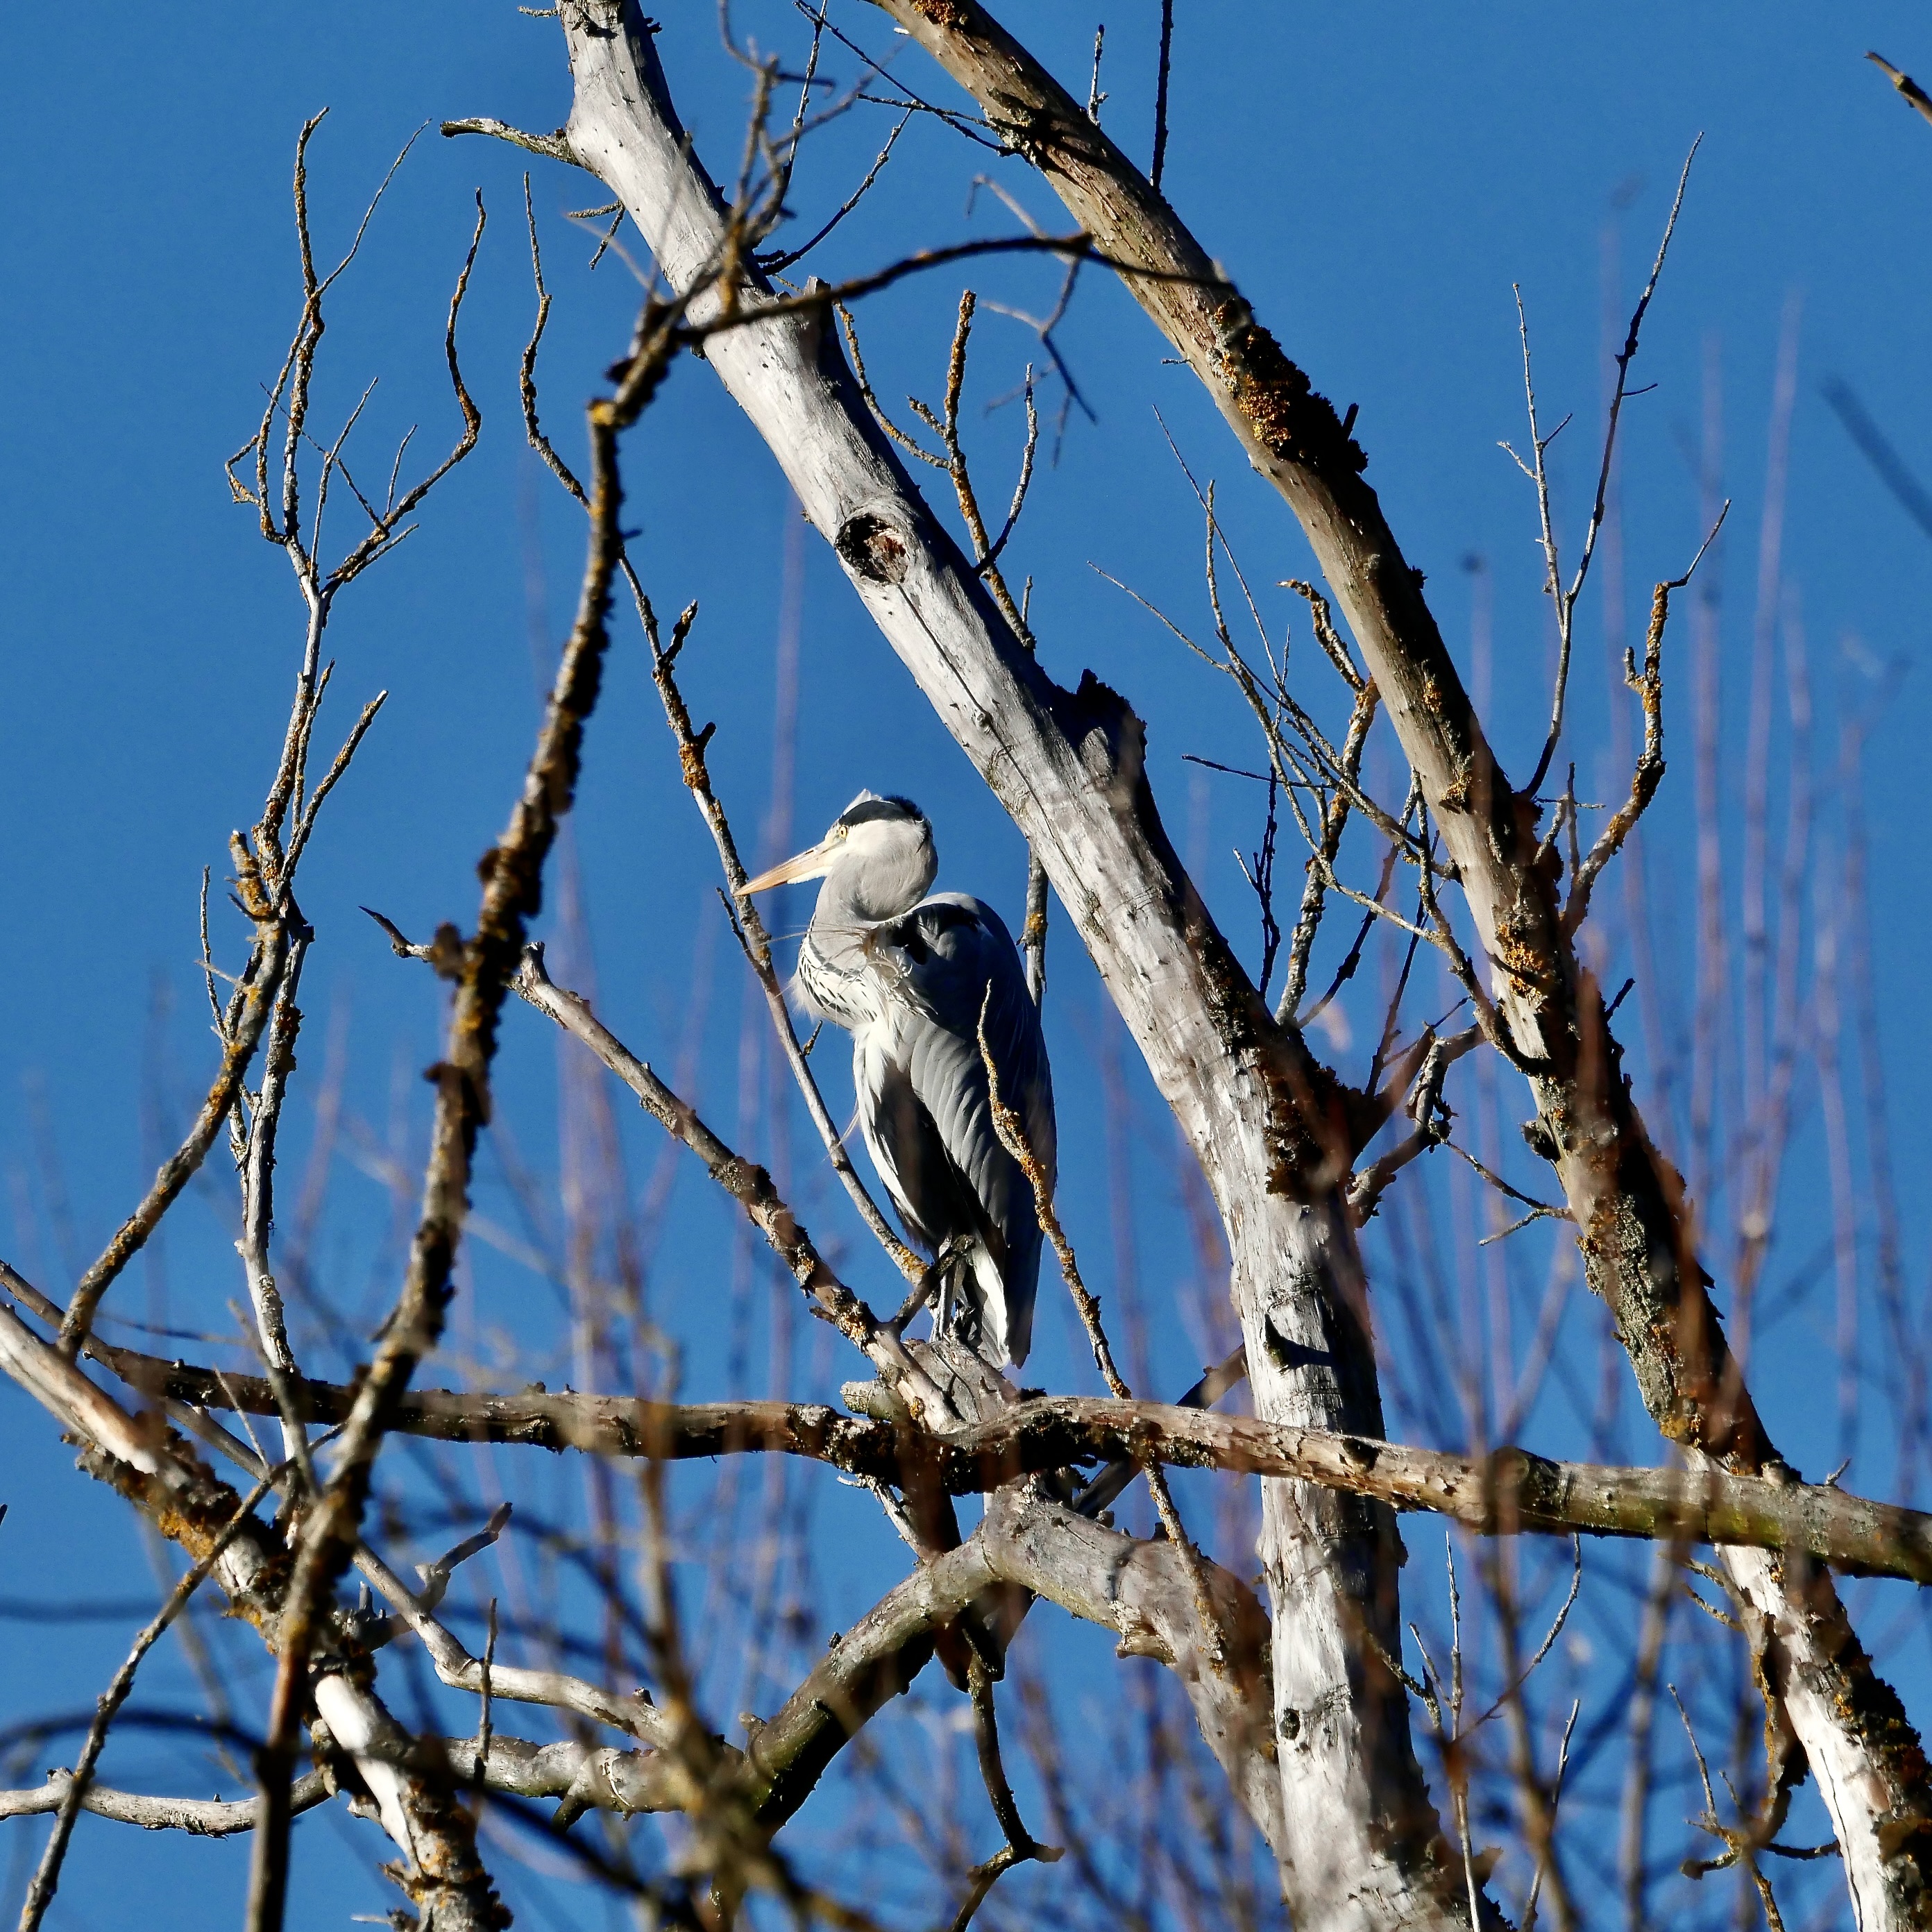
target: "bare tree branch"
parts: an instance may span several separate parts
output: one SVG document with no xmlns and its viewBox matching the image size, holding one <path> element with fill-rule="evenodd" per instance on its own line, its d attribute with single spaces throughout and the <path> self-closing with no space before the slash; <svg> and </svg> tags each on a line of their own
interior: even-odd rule
<svg viewBox="0 0 1932 1932">
<path fill-rule="evenodd" d="M 89 1782 L 80 1795 L 78 1808 L 116 1822 L 133 1824 L 147 1830 L 175 1829 L 196 1836 L 222 1837 L 254 1828 L 260 1816 L 260 1798 L 226 1801 L 160 1797 L 126 1792 Z M 77 1781 L 70 1771 L 55 1770 L 40 1788 L 0 1792 L 0 1818 L 36 1816 L 60 1810 Z M 298 1814 L 327 1801 L 332 1794 L 326 1774 L 312 1770 L 298 1780 L 292 1792 L 292 1808 Z"/>
<path fill-rule="evenodd" d="M 1222 1201 L 1257 1406 L 1273 1420 L 1382 1433 L 1373 1362 L 1359 1316 L 1360 1274 L 1338 1189 L 1348 1165 L 1343 1099 L 1297 1034 L 1277 1029 L 1193 890 L 1163 830 L 1146 780 L 1144 727 L 1097 680 L 1062 692 L 1018 641 L 876 429 L 816 305 L 796 316 L 771 303 L 748 273 L 729 289 L 710 288 L 731 220 L 670 108 L 656 54 L 635 8 L 601 0 L 562 12 L 575 83 L 568 144 L 626 202 L 671 286 L 692 291 L 694 326 L 734 308 L 738 326 L 707 334 L 706 362 L 749 413 L 881 628 L 1036 850 Z M 1364 1619 L 1396 1640 L 1396 1546 L 1388 1514 L 1304 1485 L 1265 1484 L 1269 1584 L 1280 1604 L 1274 1686 L 1282 1747 L 1266 1774 L 1283 1780 L 1298 1848 L 1286 1882 L 1304 1900 L 1366 1885 L 1411 1903 L 1416 1916 L 1462 1913 L 1461 1888 L 1443 1880 L 1436 1820 L 1408 1735 L 1401 1689 L 1358 1640 Z M 1288 1744 L 1316 1711 L 1336 1749 L 1316 1754 Z"/>
<path fill-rule="evenodd" d="M 1900 94 L 1922 116 L 1932 122 L 1932 98 L 1909 76 L 1895 68 L 1876 52 L 1868 53 L 1867 58 L 1882 69 Z"/>
<path fill-rule="evenodd" d="M 237 1613 L 272 1641 L 280 1627 L 290 1573 L 289 1552 L 275 1532 L 238 1506 L 242 1498 L 184 1452 L 178 1438 L 130 1414 L 7 1308 L 0 1308 L 0 1370 L 28 1390 L 82 1442 L 82 1467 L 131 1502 L 197 1561 L 213 1553 L 213 1574 Z M 335 1742 L 374 1796 L 382 1825 L 405 1856 L 406 1887 L 460 1932 L 495 1932 L 502 1922 L 491 1884 L 476 1855 L 473 1826 L 436 1763 L 412 1754 L 408 1736 L 388 1714 L 366 1679 L 345 1676 L 350 1629 L 332 1611 L 318 1634 L 313 1697 Z"/>
<path fill-rule="evenodd" d="M 61 1348 L 70 1356 L 77 1348 L 107 1290 L 146 1242 L 196 1171 L 229 1117 L 275 1004 L 287 958 L 287 939 L 283 921 L 263 905 L 257 926 L 256 944 L 227 1022 L 220 1068 L 180 1148 L 162 1166 L 148 1191 L 76 1286 L 61 1327 Z"/>
<path fill-rule="evenodd" d="M 1036 165 L 1100 249 L 1162 272 L 1161 280 L 1126 277 L 1128 287 L 1201 379 L 1256 464 L 1292 507 L 1317 552 L 1449 848 L 1495 982 L 1508 1052 L 1528 1073 L 1538 1110 L 1537 1144 L 1556 1166 L 1581 1241 L 1587 1279 L 1612 1309 L 1647 1408 L 1668 1435 L 1735 1472 L 1781 1468 L 1706 1291 L 1680 1178 L 1654 1147 L 1623 1080 L 1600 992 L 1564 934 L 1534 800 L 1514 790 L 1501 770 L 1412 568 L 1361 471 L 1365 459 L 1336 412 L 1258 321 L 1238 291 L 1125 156 L 976 0 L 881 0 L 889 14 L 928 50 Z M 1732 1567 L 1777 1629 L 1796 1695 L 1790 1708 L 1832 1810 L 1862 1923 L 1868 1928 L 1907 1923 L 1932 1886 L 1932 1797 L 1924 1756 L 1897 1696 L 1875 1673 L 1826 1577 L 1798 1584 L 1772 1561 L 1741 1551 Z"/>
<path fill-rule="evenodd" d="M 614 392 L 589 410 L 592 454 L 589 554 L 575 623 L 559 665 L 536 748 L 506 831 L 482 862 L 484 892 L 475 937 L 462 942 L 446 1060 L 434 1070 L 440 1091 L 421 1214 L 403 1287 L 347 1420 L 332 1479 L 304 1522 L 280 1640 L 280 1654 L 262 1778 L 268 1806 L 250 1868 L 250 1932 L 279 1932 L 286 1884 L 288 1784 L 308 1659 L 321 1606 L 350 1557 L 376 1459 L 394 1403 L 440 1335 L 464 1214 L 474 1143 L 489 1111 L 489 1077 L 501 1004 L 522 955 L 526 920 L 540 908 L 543 863 L 575 791 L 584 727 L 598 698 L 612 583 L 621 551 L 617 439 L 646 408 L 665 374 L 682 304 L 648 306 Z"/>
<path fill-rule="evenodd" d="M 744 950 L 760 986 L 773 1028 L 834 1171 L 866 1224 L 909 1281 L 916 1282 L 925 1276 L 925 1264 L 896 1234 L 857 1175 L 801 1046 L 774 964 L 770 940 L 754 903 L 743 892 L 749 877 L 741 862 L 728 818 L 715 793 L 704 754 L 713 727 L 694 730 L 675 675 L 675 663 L 690 634 L 696 606 L 681 614 L 668 647 L 660 647 L 656 619 L 647 603 L 639 606 L 652 655 L 652 673 L 680 754 L 681 772 L 715 844 L 730 892 L 732 917 L 745 942 Z"/>
<path fill-rule="evenodd" d="M 1838 1486 L 1700 1470 L 1633 1468 L 1555 1460 L 1510 1446 L 1478 1458 L 1144 1400 L 1043 1396 L 937 1436 L 817 1405 L 749 1400 L 682 1405 L 578 1393 L 502 1394 L 428 1389 L 404 1397 L 391 1425 L 395 1432 L 453 1442 L 491 1442 L 628 1458 L 692 1460 L 749 1453 L 787 1454 L 896 1484 L 926 1461 L 933 1479 L 952 1494 L 986 1493 L 1029 1474 L 1114 1457 L 1295 1478 L 1411 1509 L 1448 1514 L 1480 1534 L 1585 1534 L 1744 1546 L 1805 1555 L 1846 1574 L 1892 1576 L 1932 1583 L 1932 1515 L 1857 1496 Z M 212 1409 L 278 1414 L 277 1394 L 268 1381 L 118 1348 L 94 1339 L 88 1351 L 141 1393 Z M 327 1425 L 349 1415 L 354 1391 L 346 1385 L 299 1379 L 288 1390 L 304 1420 Z M 59 1399 L 87 1402 L 84 1378 Z M 5 1286 L 17 1295 L 26 1284 L 7 1269 Z M 0 1346 L 9 1333 L 0 1309 Z"/>
<path fill-rule="evenodd" d="M 132 1690 L 135 1676 L 146 1654 L 159 1640 L 242 1529 L 250 1514 L 269 1490 L 280 1471 L 267 1475 L 238 1506 L 230 1520 L 177 1583 L 153 1618 L 140 1632 L 128 1657 L 98 1701 L 96 1715 L 60 1799 L 55 1826 L 28 1888 L 20 1920 L 21 1932 L 37 1932 L 53 1898 L 76 1818 L 82 1808 L 112 1723 Z"/>
</svg>

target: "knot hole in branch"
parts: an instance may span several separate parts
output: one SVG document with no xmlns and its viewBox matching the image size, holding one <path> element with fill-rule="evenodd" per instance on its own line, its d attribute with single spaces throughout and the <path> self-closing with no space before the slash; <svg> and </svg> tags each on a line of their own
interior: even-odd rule
<svg viewBox="0 0 1932 1932">
<path fill-rule="evenodd" d="M 891 585 L 900 583 L 907 574 L 910 562 L 909 547 L 905 534 L 877 512 L 862 509 L 846 519 L 838 530 L 834 546 L 848 566 L 860 576 L 874 583 Z"/>
</svg>

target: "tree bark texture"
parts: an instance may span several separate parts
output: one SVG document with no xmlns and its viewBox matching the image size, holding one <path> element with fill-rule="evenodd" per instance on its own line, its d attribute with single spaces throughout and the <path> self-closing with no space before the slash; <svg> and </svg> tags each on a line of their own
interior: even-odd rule
<svg viewBox="0 0 1932 1932">
<path fill-rule="evenodd" d="M 1422 592 L 1362 472 L 1367 458 L 1206 251 L 1119 148 L 976 0 L 878 0 L 976 100 L 997 131 L 1038 169 L 1108 257 L 1155 272 L 1123 279 L 1206 386 L 1252 460 L 1293 508 L 1353 630 L 1460 876 L 1501 1015 L 1526 1071 L 1538 1115 L 1532 1138 L 1555 1167 L 1576 1223 L 1588 1283 L 1612 1311 L 1648 1412 L 1688 1455 L 1742 1474 L 1783 1472 L 1708 1296 L 1681 1178 L 1653 1144 L 1629 1091 L 1600 989 L 1577 958 L 1558 892 L 1561 860 L 1540 844 L 1537 801 L 1515 792 L 1496 760 Z M 1741 1550 L 1725 1556 L 1732 1580 L 1773 1630 L 1773 1673 L 1832 1815 L 1861 1928 L 1932 1924 L 1932 1794 L 1922 1746 L 1894 1692 L 1874 1672 L 1827 1575 L 1790 1574 L 1780 1559 Z"/>
<path fill-rule="evenodd" d="M 1055 686 L 1015 637 L 874 424 L 820 314 L 748 322 L 710 336 L 706 358 L 759 430 L 890 643 L 1039 855 L 1210 1182 L 1228 1234 L 1257 1412 L 1269 1420 L 1380 1436 L 1383 1428 L 1352 1236 L 1335 1191 L 1347 1168 L 1337 1090 L 1294 1036 L 1279 1031 L 1186 879 L 1160 823 L 1144 772 L 1144 729 L 1123 699 L 1089 675 L 1072 693 Z M 1282 1884 L 1300 1927 L 1346 1928 L 1467 1922 L 1462 1874 L 1450 1869 L 1410 1738 L 1406 1694 L 1377 1657 L 1400 1646 L 1394 1519 L 1384 1508 L 1303 1483 L 1264 1484 L 1263 1556 L 1273 1604 L 1274 1732 L 1286 1822 Z M 562 146 L 624 201 L 674 287 L 683 290 L 716 272 L 725 255 L 728 218 L 676 119 L 652 45 L 634 7 L 591 0 L 563 10 L 575 90 Z M 754 304 L 768 292 L 738 270 L 729 298 Z M 715 290 L 693 305 L 694 322 L 716 316 L 724 298 Z"/>
</svg>

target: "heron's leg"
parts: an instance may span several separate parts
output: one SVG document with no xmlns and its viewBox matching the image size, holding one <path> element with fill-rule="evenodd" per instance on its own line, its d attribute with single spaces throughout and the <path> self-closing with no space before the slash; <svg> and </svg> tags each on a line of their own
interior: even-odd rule
<svg viewBox="0 0 1932 1932">
<path fill-rule="evenodd" d="M 974 1288 L 974 1276 L 973 1250 L 975 1244 L 970 1236 L 949 1236 L 941 1246 L 932 1268 L 940 1284 L 934 1320 L 934 1335 L 949 1334 L 956 1338 L 971 1354 L 980 1355 L 985 1336 L 983 1311 Z"/>
<path fill-rule="evenodd" d="M 976 1351 L 980 1336 L 978 1310 L 962 1288 L 970 1275 L 971 1263 L 964 1242 L 950 1235 L 941 1244 L 937 1253 L 896 1316 L 884 1326 L 897 1337 L 921 1309 L 937 1300 L 934 1334 L 954 1332 Z"/>
</svg>

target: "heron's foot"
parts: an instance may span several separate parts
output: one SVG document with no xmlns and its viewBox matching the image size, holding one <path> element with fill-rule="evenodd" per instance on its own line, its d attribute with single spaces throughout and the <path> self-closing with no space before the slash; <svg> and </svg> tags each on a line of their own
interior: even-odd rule
<svg viewBox="0 0 1932 1932">
<path fill-rule="evenodd" d="M 981 1310 L 976 1305 L 961 1297 L 953 1311 L 946 1330 L 975 1354 L 984 1359 L 985 1326 Z"/>
</svg>

